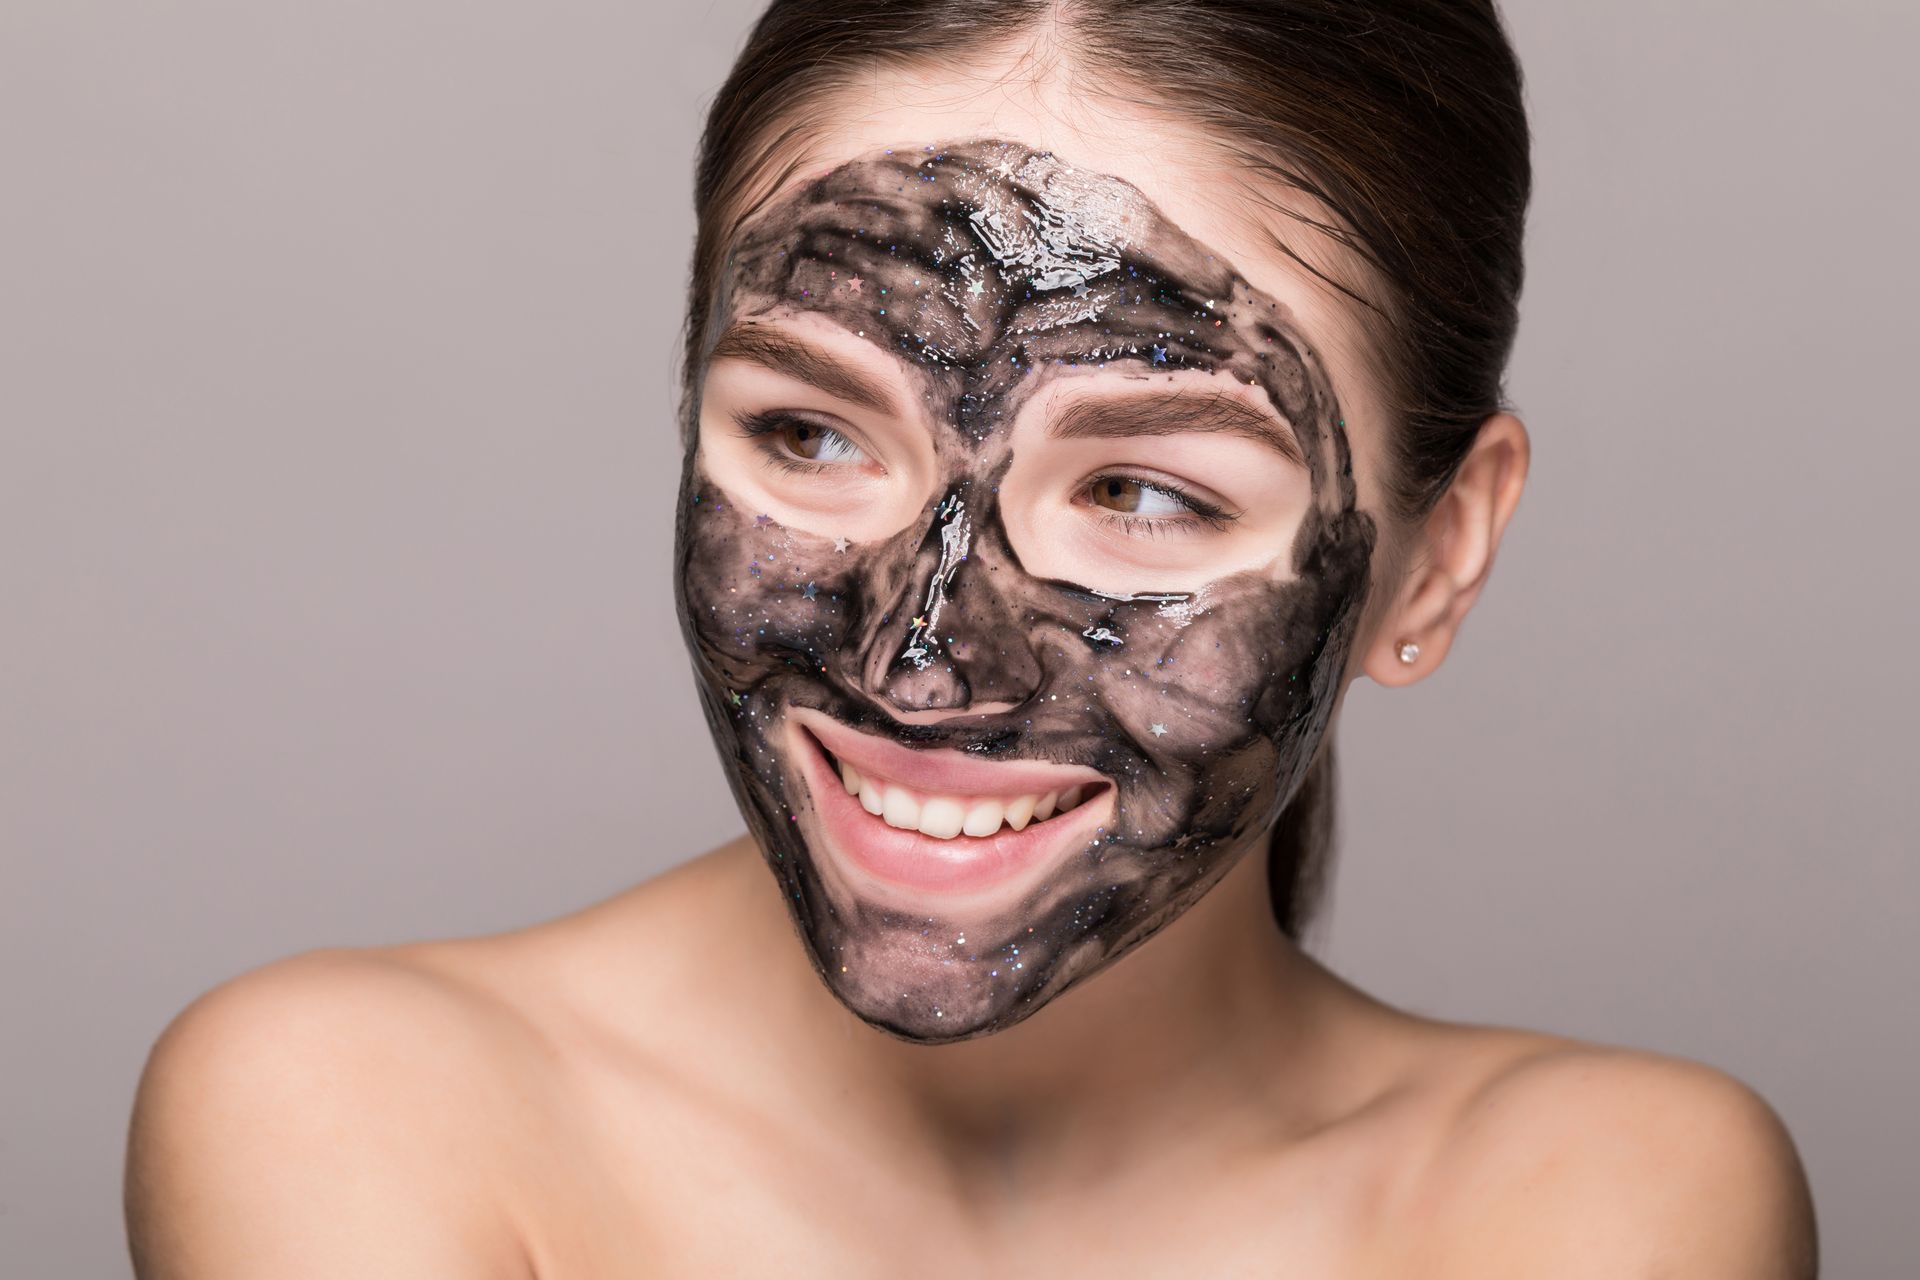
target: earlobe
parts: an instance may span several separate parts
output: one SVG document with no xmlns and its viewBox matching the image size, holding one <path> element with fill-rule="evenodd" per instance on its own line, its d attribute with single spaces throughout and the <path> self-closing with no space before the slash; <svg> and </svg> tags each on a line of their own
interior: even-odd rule
<svg viewBox="0 0 1920 1280">
<path fill-rule="evenodd" d="M 1513 414 L 1502 412 L 1486 418 L 1450 486 L 1422 526 L 1410 569 L 1394 605 L 1382 618 L 1362 668 L 1377 683 L 1391 688 L 1413 683 L 1437 669 L 1489 575 L 1504 531 L 1519 501 L 1530 462 L 1530 441 L 1524 424 Z"/>
</svg>

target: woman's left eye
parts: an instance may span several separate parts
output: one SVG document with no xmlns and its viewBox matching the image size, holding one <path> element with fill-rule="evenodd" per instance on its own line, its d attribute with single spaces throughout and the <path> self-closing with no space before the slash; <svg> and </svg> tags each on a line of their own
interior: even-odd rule
<svg viewBox="0 0 1920 1280">
<path fill-rule="evenodd" d="M 1172 485 L 1125 475 L 1103 475 L 1092 480 L 1083 492 L 1088 503 L 1104 513 L 1103 518 L 1115 522 L 1127 533 L 1153 533 L 1172 525 L 1201 524 L 1221 529 L 1235 517 L 1220 507 Z"/>
</svg>

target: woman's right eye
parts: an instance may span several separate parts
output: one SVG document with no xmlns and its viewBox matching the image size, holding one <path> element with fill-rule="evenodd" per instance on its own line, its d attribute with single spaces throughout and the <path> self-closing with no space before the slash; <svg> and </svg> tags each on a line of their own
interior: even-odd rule
<svg viewBox="0 0 1920 1280">
<path fill-rule="evenodd" d="M 745 416 L 740 423 L 742 433 L 752 439 L 774 465 L 793 470 L 810 470 L 871 462 L 868 455 L 845 434 L 829 426 L 788 413 L 775 412 Z"/>
</svg>

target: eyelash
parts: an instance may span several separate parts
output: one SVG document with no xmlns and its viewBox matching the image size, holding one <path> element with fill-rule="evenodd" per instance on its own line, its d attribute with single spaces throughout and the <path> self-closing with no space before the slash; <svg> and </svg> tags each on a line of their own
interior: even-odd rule
<svg viewBox="0 0 1920 1280">
<path fill-rule="evenodd" d="M 798 458 L 780 448 L 778 441 L 772 438 L 790 427 L 802 426 L 836 436 L 857 450 L 861 447 L 844 433 L 836 429 L 789 412 L 776 410 L 740 415 L 735 421 L 741 434 L 753 442 L 767 464 L 789 474 L 813 474 L 838 469 L 845 464 L 824 463 Z"/>
<path fill-rule="evenodd" d="M 1181 526 L 1203 525 L 1214 531 L 1224 531 L 1238 516 L 1171 484 L 1121 472 L 1107 472 L 1092 477 L 1081 488 L 1080 495 L 1089 495 L 1101 484 L 1116 480 L 1165 496 L 1186 509 L 1189 514 L 1178 516 L 1142 516 L 1108 510 L 1089 502 L 1101 522 L 1128 536 L 1155 537 L 1178 531 Z"/>
<path fill-rule="evenodd" d="M 1089 496 L 1099 484 L 1117 480 L 1167 497 L 1189 512 L 1180 516 L 1142 516 L 1102 509 L 1090 502 L 1100 522 L 1130 537 L 1160 537 L 1176 531 L 1182 526 L 1202 525 L 1215 531 L 1223 531 L 1239 517 L 1172 484 L 1122 472 L 1105 472 L 1088 479 L 1079 492 Z M 820 463 L 794 457 L 780 448 L 773 436 L 793 426 L 804 426 L 833 434 L 856 448 L 860 447 L 838 430 L 782 410 L 741 415 L 736 421 L 741 434 L 751 440 L 768 465 L 787 473 L 812 474 L 835 469 L 844 464 Z"/>
</svg>

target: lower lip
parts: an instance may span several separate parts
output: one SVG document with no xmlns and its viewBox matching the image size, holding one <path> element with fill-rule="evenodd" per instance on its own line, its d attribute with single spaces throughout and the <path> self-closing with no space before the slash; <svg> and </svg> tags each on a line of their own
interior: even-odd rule
<svg viewBox="0 0 1920 1280">
<path fill-rule="evenodd" d="M 1110 789 L 1104 788 L 1065 814 L 1014 831 L 1005 825 L 993 836 L 941 839 L 891 826 L 869 812 L 845 788 L 837 769 L 812 735 L 796 729 L 798 754 L 824 833 L 834 850 L 873 879 L 921 894 L 961 895 L 1002 888 L 1034 877 L 1070 849 L 1085 845 L 1094 835 Z"/>
</svg>

